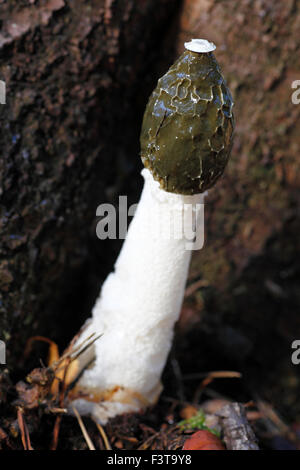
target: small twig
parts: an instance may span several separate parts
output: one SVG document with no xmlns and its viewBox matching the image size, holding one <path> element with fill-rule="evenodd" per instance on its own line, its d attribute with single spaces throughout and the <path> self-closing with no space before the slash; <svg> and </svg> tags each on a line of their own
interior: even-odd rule
<svg viewBox="0 0 300 470">
<path fill-rule="evenodd" d="M 112 448 L 110 444 L 106 434 L 102 426 L 95 420 L 93 420 L 95 423 L 100 433 L 104 443 L 106 450 L 112 450 Z"/>
<path fill-rule="evenodd" d="M 89 450 L 96 450 L 94 445 L 89 436 L 84 424 L 78 411 L 73 405 L 71 405 L 75 415 L 77 419 L 83 435 L 87 444 L 89 448 Z"/>
<path fill-rule="evenodd" d="M 90 338 L 94 336 L 96 334 L 92 334 L 91 336 L 80 345 L 72 352 L 72 360 L 75 360 L 88 349 L 99 339 L 104 335 L 102 334 L 100 334 L 91 340 L 84 348 L 79 350 L 76 354 L 75 353 L 79 347 L 80 347 Z M 76 355 L 74 357 L 73 354 L 75 354 Z"/>
<path fill-rule="evenodd" d="M 144 443 L 143 443 L 139 446 L 137 450 L 147 450 L 153 441 L 153 440 L 161 433 L 157 432 L 151 436 L 148 437 Z"/>
<path fill-rule="evenodd" d="M 24 418 L 22 409 L 18 407 L 17 414 L 18 422 L 21 434 L 21 438 L 24 450 L 34 450 L 31 445 L 31 443 L 28 429 Z"/>
<path fill-rule="evenodd" d="M 48 344 L 49 344 L 50 348 L 49 349 L 49 363 L 54 362 L 54 360 L 57 360 L 59 356 L 58 347 L 56 343 L 50 339 L 46 337 L 42 336 L 33 336 L 27 340 L 24 353 L 25 358 L 28 357 L 31 352 L 33 343 L 37 341 L 44 342 Z"/>
<path fill-rule="evenodd" d="M 20 408 L 18 408 L 17 413 L 18 423 L 21 434 L 21 438 L 24 450 L 27 450 L 27 444 L 25 432 L 24 425 L 23 417 L 22 412 Z"/>
<path fill-rule="evenodd" d="M 187 374 L 183 376 L 183 380 L 186 381 L 191 380 L 204 379 L 208 377 L 219 378 L 241 378 L 242 374 L 238 372 L 234 371 L 211 371 L 213 372 Z"/>
<path fill-rule="evenodd" d="M 215 414 L 221 418 L 224 432 L 224 441 L 228 450 L 260 450 L 257 444 L 257 440 L 251 427 L 247 419 L 244 406 L 236 402 L 235 403 L 227 404 L 218 411 Z"/>
<path fill-rule="evenodd" d="M 88 349 L 93 345 L 95 341 L 99 339 L 103 335 L 101 334 L 97 336 L 91 340 L 94 335 L 93 333 L 79 345 L 75 348 L 71 345 L 67 350 L 57 361 L 52 363 L 48 368 L 54 372 L 55 377 L 53 381 L 53 385 L 51 391 L 53 395 L 56 395 L 60 383 L 64 383 L 63 384 L 64 393 L 67 388 L 72 382 L 75 383 L 78 379 L 87 365 L 87 364 L 81 367 L 78 358 Z M 75 366 L 75 370 L 70 368 Z M 80 366 L 80 370 L 76 369 Z M 63 373 L 63 378 L 60 377 Z M 87 344 L 84 346 L 85 342 Z"/>
<path fill-rule="evenodd" d="M 53 438 L 51 448 L 51 450 L 55 450 L 57 449 L 59 433 L 62 420 L 62 414 L 59 414 L 56 418 L 53 431 Z M 64 374 L 59 396 L 59 401 L 60 409 L 63 410 L 64 400 L 66 387 L 65 380 L 68 368 L 70 364 L 71 360 L 70 359 L 64 370 Z"/>
<path fill-rule="evenodd" d="M 57 449 L 60 427 L 62 419 L 62 415 L 58 415 L 55 420 L 55 422 L 53 430 L 53 436 L 52 443 L 50 449 L 51 450 L 55 450 Z"/>
<path fill-rule="evenodd" d="M 92 333 L 92 334 L 76 347 L 72 348 L 72 344 L 66 351 L 53 366 L 57 366 L 63 361 L 68 358 L 72 358 L 72 361 L 75 360 L 89 348 L 103 335 L 99 333 L 99 335 L 95 337 L 95 333 Z M 87 343 L 84 347 L 83 349 L 83 346 L 86 342 Z"/>
<path fill-rule="evenodd" d="M 46 410 L 46 411 L 53 414 L 67 414 L 67 408 L 53 407 L 51 407 Z"/>
<path fill-rule="evenodd" d="M 213 371 L 208 373 L 207 373 L 205 378 L 202 381 L 199 386 L 198 386 L 194 395 L 193 403 L 198 403 L 202 392 L 211 382 L 217 378 L 241 378 L 241 373 L 234 371 Z"/>
<path fill-rule="evenodd" d="M 68 370 L 72 361 L 72 359 L 71 358 L 67 358 L 67 363 L 64 370 L 63 380 L 62 380 L 60 393 L 59 400 L 59 406 L 62 408 L 64 404 L 64 400 L 67 387 L 66 380 Z"/>
<path fill-rule="evenodd" d="M 203 389 L 213 381 L 214 379 L 219 378 L 241 378 L 241 373 L 233 371 L 213 371 L 215 372 L 210 372 L 207 376 L 202 382 L 201 385 L 202 389 Z"/>
</svg>

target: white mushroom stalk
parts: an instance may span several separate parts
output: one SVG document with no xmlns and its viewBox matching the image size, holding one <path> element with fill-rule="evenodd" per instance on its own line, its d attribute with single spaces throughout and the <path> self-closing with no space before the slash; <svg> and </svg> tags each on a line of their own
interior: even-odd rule
<svg viewBox="0 0 300 470">
<path fill-rule="evenodd" d="M 174 324 L 178 319 L 182 303 L 191 255 L 194 243 L 202 243 L 203 215 L 203 194 L 184 196 L 168 193 L 161 189 L 148 170 L 143 170 L 145 184 L 135 215 L 116 263 L 114 272 L 109 275 L 102 287 L 101 293 L 92 312 L 92 320 L 84 333 L 84 338 L 93 332 L 104 334 L 95 343 L 95 363 L 91 368 L 85 371 L 79 383 L 79 387 L 86 392 L 91 400 L 101 397 L 98 403 L 81 399 L 73 403 L 83 413 L 90 412 L 103 423 L 110 417 L 128 411 L 136 411 L 148 405 L 155 403 L 162 389 L 160 379 L 172 342 Z"/>
<path fill-rule="evenodd" d="M 93 333 L 101 336 L 92 347 L 79 357 L 79 370 L 83 369 L 91 360 L 89 367 L 85 369 L 74 391 L 72 404 L 83 414 L 90 413 L 103 424 L 111 417 L 127 412 L 138 411 L 156 402 L 162 389 L 161 377 L 172 343 L 174 326 L 180 314 L 192 250 L 201 248 L 203 243 L 203 229 L 204 195 L 207 188 L 213 185 L 222 172 L 227 162 L 232 130 L 231 99 L 212 53 L 213 45 L 204 40 L 197 40 L 196 48 L 202 50 L 194 52 L 189 48 L 183 55 L 182 67 L 179 59 L 158 84 L 150 99 L 145 113 L 141 138 L 141 155 L 146 168 L 142 172 L 145 182 L 139 203 L 114 269 L 104 283 L 88 324 L 77 340 L 77 346 Z M 181 76 L 184 72 L 186 83 L 185 88 L 178 91 L 184 81 Z M 211 79 L 203 79 L 202 75 L 210 72 Z M 201 112 L 206 122 L 201 126 Z M 210 113 L 205 118 L 205 113 L 211 105 Z M 170 84 L 169 90 L 165 86 L 165 81 Z M 203 137 L 204 128 L 207 135 Z"/>
</svg>

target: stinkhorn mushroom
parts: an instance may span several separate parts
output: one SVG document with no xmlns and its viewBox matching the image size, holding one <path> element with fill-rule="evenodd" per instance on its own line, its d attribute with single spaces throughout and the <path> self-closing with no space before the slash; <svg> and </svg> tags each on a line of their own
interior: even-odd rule
<svg viewBox="0 0 300 470">
<path fill-rule="evenodd" d="M 212 51 L 216 48 L 211 42 L 197 39 L 185 44 L 186 50 L 159 81 L 149 100 L 144 116 L 141 134 L 141 157 L 145 167 L 142 172 L 145 182 L 139 203 L 114 269 L 104 283 L 99 297 L 93 309 L 92 317 L 77 341 L 77 345 L 92 333 L 103 335 L 93 346 L 79 357 L 81 370 L 89 361 L 89 367 L 84 370 L 73 393 L 73 405 L 83 414 L 89 413 L 103 423 L 109 418 L 122 413 L 141 410 L 157 401 L 162 388 L 160 380 L 172 342 L 174 325 L 180 314 L 193 244 L 192 238 L 197 239 L 197 231 L 202 230 L 204 194 L 222 174 L 227 163 L 232 143 L 233 123 L 232 109 L 233 101 Z"/>
</svg>

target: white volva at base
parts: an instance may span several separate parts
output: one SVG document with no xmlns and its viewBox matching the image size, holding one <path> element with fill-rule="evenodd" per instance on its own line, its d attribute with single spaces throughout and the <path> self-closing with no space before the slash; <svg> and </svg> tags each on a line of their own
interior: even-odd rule
<svg viewBox="0 0 300 470">
<path fill-rule="evenodd" d="M 95 343 L 93 353 L 95 360 L 91 367 L 84 372 L 79 382 L 79 389 L 98 391 L 105 398 L 97 403 L 77 398 L 72 404 L 83 414 L 90 413 L 103 424 L 111 417 L 129 411 L 137 411 L 156 401 L 161 390 L 160 379 L 171 346 L 174 325 L 178 318 L 182 303 L 191 254 L 191 242 L 187 240 L 183 230 L 194 230 L 191 213 L 197 214 L 196 223 L 202 222 L 204 195 L 186 196 L 168 193 L 161 189 L 148 170 L 142 170 L 145 183 L 139 204 L 113 272 L 109 275 L 104 283 L 99 297 L 93 309 L 92 317 L 86 329 L 80 337 L 78 344 L 92 333 L 103 334 Z"/>
</svg>

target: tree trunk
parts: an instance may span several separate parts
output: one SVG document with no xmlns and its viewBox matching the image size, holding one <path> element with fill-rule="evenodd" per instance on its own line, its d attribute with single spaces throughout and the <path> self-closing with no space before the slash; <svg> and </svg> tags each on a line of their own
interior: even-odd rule
<svg viewBox="0 0 300 470">
<path fill-rule="evenodd" d="M 236 367 L 245 371 L 257 391 L 263 389 L 269 399 L 275 398 L 279 407 L 288 413 L 300 412 L 298 370 L 291 362 L 291 342 L 300 336 L 299 310 L 300 306 L 299 287 L 299 215 L 300 185 L 299 170 L 300 138 L 299 127 L 300 106 L 292 103 L 292 82 L 300 78 L 299 62 L 300 38 L 299 32 L 300 18 L 299 4 L 295 0 L 274 2 L 270 0 L 249 1 L 219 0 L 185 0 L 180 19 L 180 33 L 178 37 L 178 54 L 182 51 L 184 41 L 194 37 L 204 37 L 214 42 L 217 47 L 215 54 L 222 68 L 235 102 L 234 112 L 236 120 L 235 139 L 231 159 L 222 179 L 209 193 L 206 203 L 206 240 L 203 250 L 194 254 L 190 279 L 197 280 L 200 276 L 205 286 L 190 299 L 196 309 L 201 311 L 201 329 L 203 337 L 203 350 L 199 351 L 199 333 L 195 340 L 201 360 L 193 365 L 198 371 L 212 367 Z M 288 383 L 294 383 L 291 389 L 281 392 Z M 189 340 L 185 347 L 193 348 Z"/>
<path fill-rule="evenodd" d="M 142 115 L 148 95 L 154 86 L 166 57 L 170 60 L 171 49 L 162 47 L 170 19 L 176 12 L 178 0 L 145 0 L 141 1 L 103 0 L 43 0 L 37 1 L 1 0 L 0 5 L 1 23 L 0 40 L 0 79 L 5 81 L 7 89 L 6 104 L 1 104 L 0 167 L 1 208 L 0 223 L 1 230 L 0 263 L 0 339 L 7 341 L 7 361 L 16 368 L 16 357 L 21 361 L 25 342 L 33 334 L 43 334 L 65 345 L 77 330 L 89 312 L 99 290 L 100 282 L 111 268 L 119 243 L 97 240 L 95 211 L 99 204 L 105 202 L 118 203 L 118 194 L 128 194 L 135 203 L 143 182 L 136 183 L 137 168 L 141 167 L 139 159 L 139 132 Z M 135 173 L 135 182 L 130 180 Z"/>
</svg>

